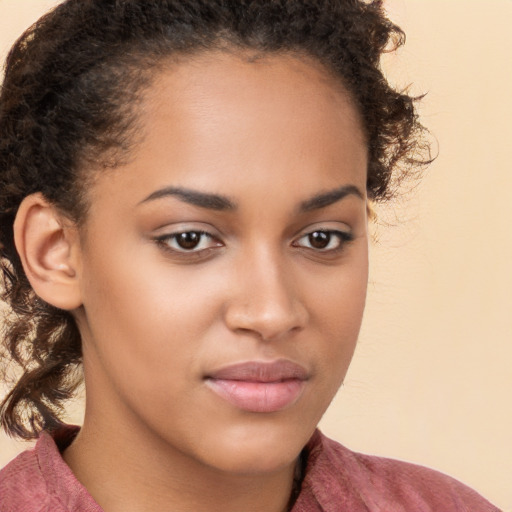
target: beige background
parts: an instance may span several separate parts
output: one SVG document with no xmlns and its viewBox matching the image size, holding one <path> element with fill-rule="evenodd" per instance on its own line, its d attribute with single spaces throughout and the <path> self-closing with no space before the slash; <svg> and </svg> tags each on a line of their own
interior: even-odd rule
<svg viewBox="0 0 512 512">
<path fill-rule="evenodd" d="M 512 97 L 512 0 L 387 0 L 389 15 L 408 32 L 408 44 L 398 55 L 386 58 L 386 69 L 394 82 L 403 86 L 413 82 L 413 92 L 429 92 L 421 107 L 424 122 L 435 134 L 439 144 L 439 157 L 423 182 L 409 199 L 382 212 L 380 217 L 395 226 L 378 228 L 380 242 L 372 247 L 372 268 L 367 312 L 358 350 L 345 384 L 322 423 L 323 430 L 353 449 L 409 460 L 440 469 L 469 484 L 505 510 L 512 510 L 512 324 Z M 18 34 L 56 1 L 46 0 L 0 0 L 0 52 L 2 56 Z M 0 467 L 24 447 L 0 436 Z M 71 419 L 79 422 L 79 409 Z"/>
</svg>

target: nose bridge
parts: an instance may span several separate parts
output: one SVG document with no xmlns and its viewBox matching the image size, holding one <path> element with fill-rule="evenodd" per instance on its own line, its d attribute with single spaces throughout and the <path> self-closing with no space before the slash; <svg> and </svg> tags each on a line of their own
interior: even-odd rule
<svg viewBox="0 0 512 512">
<path fill-rule="evenodd" d="M 237 285 L 229 305 L 226 318 L 231 329 L 237 330 L 252 331 L 265 339 L 272 339 L 303 326 L 307 318 L 306 310 L 297 293 L 297 283 L 293 280 L 292 269 L 286 261 L 281 251 L 260 245 L 247 250 L 243 258 L 238 262 L 237 273 Z"/>
</svg>

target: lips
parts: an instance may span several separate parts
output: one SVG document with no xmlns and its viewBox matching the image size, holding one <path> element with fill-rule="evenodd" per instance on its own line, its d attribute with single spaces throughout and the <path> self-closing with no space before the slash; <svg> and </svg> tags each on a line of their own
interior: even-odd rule
<svg viewBox="0 0 512 512">
<path fill-rule="evenodd" d="M 301 366 L 287 360 L 278 360 L 269 363 L 252 361 L 237 364 L 221 368 L 210 373 L 205 380 L 208 387 L 221 398 L 237 408 L 248 412 L 263 413 L 277 412 L 290 406 L 297 401 L 303 390 L 308 377 L 308 372 Z"/>
</svg>

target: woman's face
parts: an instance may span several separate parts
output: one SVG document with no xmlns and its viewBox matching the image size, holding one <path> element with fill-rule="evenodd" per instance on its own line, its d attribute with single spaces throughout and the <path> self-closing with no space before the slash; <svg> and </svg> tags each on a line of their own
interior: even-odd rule
<svg viewBox="0 0 512 512">
<path fill-rule="evenodd" d="M 366 148 L 359 117 L 346 93 L 316 64 L 290 56 L 270 56 L 252 60 L 225 53 L 207 54 L 162 70 L 139 106 L 143 137 L 126 165 L 98 175 L 89 193 L 90 208 L 81 240 L 79 274 L 83 308 L 76 312 L 82 334 L 87 392 L 86 421 L 118 431 L 120 440 L 126 434 L 192 463 L 236 473 L 270 472 L 290 465 L 304 446 L 343 381 L 356 344 L 365 301 L 367 277 Z"/>
</svg>

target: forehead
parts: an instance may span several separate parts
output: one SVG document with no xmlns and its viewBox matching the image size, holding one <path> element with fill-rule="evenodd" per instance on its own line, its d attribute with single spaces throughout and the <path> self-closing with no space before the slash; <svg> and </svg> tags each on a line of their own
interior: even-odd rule
<svg viewBox="0 0 512 512">
<path fill-rule="evenodd" d="M 236 194 L 243 189 L 274 188 L 281 182 L 296 181 L 297 194 L 307 197 L 321 189 L 352 183 L 364 190 L 366 179 L 366 146 L 358 112 L 340 82 L 334 79 L 321 65 L 310 59 L 292 55 L 266 55 L 257 57 L 223 52 L 210 52 L 169 63 L 158 70 L 151 85 L 145 92 L 140 106 L 139 121 L 142 141 L 135 147 L 128 169 L 118 169 L 120 176 L 128 172 L 124 178 L 142 182 L 135 192 L 145 197 L 158 188 L 167 185 L 191 187 L 224 194 Z"/>
<path fill-rule="evenodd" d="M 237 53 L 225 51 L 217 51 L 194 55 L 178 60 L 161 69 L 145 96 L 144 114 L 153 118 L 162 117 L 167 109 L 173 109 L 175 114 L 185 114 L 179 118 L 182 123 L 187 118 L 194 122 L 196 115 L 212 115 L 234 121 L 238 113 L 238 123 L 244 113 L 258 114 L 253 120 L 266 121 L 269 127 L 275 126 L 279 118 L 283 124 L 292 120 L 288 115 L 280 118 L 279 114 L 294 110 L 296 122 L 305 114 L 312 122 L 323 116 L 322 122 L 331 121 L 339 126 L 327 125 L 331 129 L 340 128 L 339 121 L 357 131 L 354 135 L 362 135 L 360 115 L 341 80 L 313 58 L 296 54 L 252 54 L 247 51 Z"/>
</svg>

